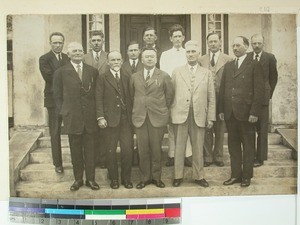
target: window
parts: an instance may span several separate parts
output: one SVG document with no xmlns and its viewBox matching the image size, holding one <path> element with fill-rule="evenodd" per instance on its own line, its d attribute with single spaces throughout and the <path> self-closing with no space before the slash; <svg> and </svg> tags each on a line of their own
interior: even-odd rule
<svg viewBox="0 0 300 225">
<path fill-rule="evenodd" d="M 228 15 L 222 14 L 205 14 L 207 15 L 202 15 L 202 54 L 206 54 L 207 50 L 207 46 L 206 37 L 209 33 L 214 32 L 218 33 L 221 37 L 222 41 L 222 52 L 228 54 Z"/>
<path fill-rule="evenodd" d="M 86 53 L 87 52 L 91 49 L 90 48 L 89 41 L 91 32 L 96 30 L 100 30 L 104 33 L 105 39 L 106 40 L 108 40 L 108 33 L 106 33 L 108 25 L 108 15 L 100 14 L 89 14 L 87 15 L 82 15 L 82 31 L 83 31 L 82 35 L 83 47 Z M 103 48 L 103 50 L 108 51 L 108 41 L 105 41 Z"/>
</svg>

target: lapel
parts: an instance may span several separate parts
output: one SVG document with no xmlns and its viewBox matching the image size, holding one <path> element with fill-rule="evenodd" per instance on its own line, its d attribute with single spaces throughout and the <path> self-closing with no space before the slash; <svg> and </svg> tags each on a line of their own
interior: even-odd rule
<svg viewBox="0 0 300 225">
<path fill-rule="evenodd" d="M 51 51 L 50 50 L 50 54 L 51 58 L 50 56 L 51 61 L 54 66 L 55 70 L 56 69 L 60 66 L 60 64 L 57 58 L 56 59 L 56 55 Z"/>
<path fill-rule="evenodd" d="M 98 65 L 98 69 L 100 69 L 106 61 L 106 55 L 104 51 L 102 50 L 99 58 Z"/>
<path fill-rule="evenodd" d="M 88 71 L 87 67 L 83 62 L 82 77 L 82 82 L 84 86 L 86 86 L 84 85 L 88 82 L 86 81 L 89 81 L 90 73 L 88 73 Z"/>
<path fill-rule="evenodd" d="M 111 86 L 119 93 L 119 90 L 118 85 L 116 79 L 113 74 L 112 74 L 110 70 L 109 69 L 105 76 L 106 78 L 106 79 Z"/>
<path fill-rule="evenodd" d="M 157 86 L 159 77 L 160 74 L 158 69 L 156 67 L 153 72 L 153 74 L 146 84 L 146 88 L 147 87 L 149 88 L 151 85 L 156 84 Z"/>
<path fill-rule="evenodd" d="M 67 63 L 67 70 L 70 72 L 65 74 L 68 75 L 73 79 L 80 83 L 80 84 L 82 83 L 77 72 L 71 63 L 71 61 L 68 65 Z M 82 72 L 82 77 L 83 75 L 83 70 Z"/>
<path fill-rule="evenodd" d="M 132 74 L 131 66 L 130 65 L 129 61 L 126 61 L 125 63 L 124 61 L 123 68 L 126 72 L 128 74 Z"/>
<path fill-rule="evenodd" d="M 262 66 L 264 66 L 266 62 L 267 54 L 263 51 L 261 55 L 260 61 L 258 62 L 260 62 Z"/>
<path fill-rule="evenodd" d="M 210 58 L 209 54 L 207 54 L 203 56 L 203 60 L 201 64 L 202 64 L 202 66 L 206 68 L 210 68 Z"/>
<path fill-rule="evenodd" d="M 191 77 L 190 79 L 191 74 L 188 67 L 188 64 L 186 64 L 186 65 L 182 71 L 181 70 L 180 74 L 185 83 L 190 90 L 191 87 Z"/>
<path fill-rule="evenodd" d="M 246 58 L 244 60 L 235 74 L 233 72 L 234 76 L 235 77 L 241 74 L 247 67 L 249 63 L 252 63 L 253 59 L 252 57 L 251 59 L 251 56 L 247 54 Z M 234 60 L 233 62 L 235 62 Z M 234 66 L 234 63 L 233 64 Z"/>
<path fill-rule="evenodd" d="M 137 77 L 138 81 L 142 84 L 142 86 L 146 88 L 146 83 L 144 77 L 144 72 L 145 71 L 141 70 L 137 72 Z"/>
<path fill-rule="evenodd" d="M 205 78 L 207 74 L 203 71 L 199 64 L 198 63 L 197 71 L 196 69 L 194 76 L 195 74 L 194 85 L 194 90 L 192 91 L 195 91 L 199 85 L 201 81 Z"/>
<path fill-rule="evenodd" d="M 216 73 L 223 67 L 226 62 L 226 60 L 223 53 L 221 52 L 220 52 L 217 63 L 216 64 Z"/>
</svg>

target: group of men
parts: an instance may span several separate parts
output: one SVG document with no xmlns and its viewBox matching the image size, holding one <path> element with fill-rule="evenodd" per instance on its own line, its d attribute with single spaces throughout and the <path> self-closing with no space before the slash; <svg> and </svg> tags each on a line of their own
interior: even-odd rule
<svg viewBox="0 0 300 225">
<path fill-rule="evenodd" d="M 232 60 L 229 56 L 221 52 L 221 39 L 218 33 L 207 34 L 208 54 L 201 56 L 199 43 L 193 40 L 187 41 L 184 46 L 185 30 L 181 25 L 175 24 L 168 30 L 173 47 L 169 50 L 161 53 L 156 43 L 157 37 L 154 27 L 147 27 L 143 33 L 144 47 L 140 46 L 137 41 L 130 42 L 127 47 L 128 60 L 124 62 L 120 52 L 114 51 L 107 53 L 102 50 L 104 36 L 102 31 L 92 31 L 90 40 L 91 52 L 84 55 L 82 45 L 74 41 L 67 46 L 67 55 L 62 52 L 64 41 L 64 35 L 56 31 L 50 35 L 51 51 L 40 57 L 40 70 L 46 83 L 45 90 L 45 106 L 48 110 L 53 162 L 56 173 L 63 173 L 60 140 L 61 126 L 63 121 L 65 131 L 68 135 L 75 182 L 69 187 L 72 192 L 84 185 L 83 176 L 85 172 L 86 180 L 85 185 L 96 191 L 99 187 L 95 180 L 95 167 L 107 168 L 111 189 L 119 189 L 119 180 L 126 189 L 133 188 L 131 177 L 134 144 L 133 136 L 135 132 L 138 152 L 141 181 L 135 186 L 138 190 L 152 183 L 161 189 L 165 187 L 162 177 L 162 142 L 167 126 L 169 135 L 169 151 L 166 166 L 174 166 L 174 174 L 173 187 L 181 186 L 184 174 L 184 166 L 192 167 L 194 182 L 203 187 L 208 187 L 209 183 L 205 179 L 204 168 L 213 163 L 220 167 L 224 166 L 223 157 L 223 140 L 226 127 L 228 132 L 228 144 L 231 166 L 231 177 L 222 184 L 229 185 L 240 182 L 242 187 L 249 187 L 253 173 L 253 167 L 262 165 L 267 158 L 268 142 L 268 105 L 277 82 L 276 58 L 263 50 L 264 42 L 262 35 L 256 34 L 251 37 L 252 52 L 248 54 L 249 40 L 241 35 L 233 40 L 233 51 L 236 58 Z M 116 153 L 118 142 L 121 150 L 120 157 L 121 171 L 120 180 Z M 257 149 L 255 145 L 255 136 L 257 132 Z"/>
</svg>

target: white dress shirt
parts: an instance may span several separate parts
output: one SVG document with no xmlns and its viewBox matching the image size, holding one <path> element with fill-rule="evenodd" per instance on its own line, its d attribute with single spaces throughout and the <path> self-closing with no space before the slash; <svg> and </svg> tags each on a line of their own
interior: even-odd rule
<svg viewBox="0 0 300 225">
<path fill-rule="evenodd" d="M 148 71 L 145 67 L 144 70 L 144 78 L 146 81 L 146 78 L 148 74 L 149 69 Z M 154 72 L 155 67 L 153 67 L 150 71 L 150 78 L 151 78 Z"/>
<path fill-rule="evenodd" d="M 160 63 L 160 69 L 166 72 L 171 76 L 175 68 L 185 65 L 187 62 L 185 49 L 181 47 L 182 48 L 177 49 L 173 47 L 174 48 L 168 49 L 170 50 L 165 51 L 161 54 Z"/>
<path fill-rule="evenodd" d="M 238 68 L 240 68 L 240 67 L 247 55 L 248 54 L 246 54 L 238 58 L 237 56 L 235 60 L 238 59 Z"/>
</svg>

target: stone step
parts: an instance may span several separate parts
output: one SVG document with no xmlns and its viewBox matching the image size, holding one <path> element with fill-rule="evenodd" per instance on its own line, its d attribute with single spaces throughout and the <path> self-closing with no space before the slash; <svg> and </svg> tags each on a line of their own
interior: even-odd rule
<svg viewBox="0 0 300 225">
<path fill-rule="evenodd" d="M 268 144 L 270 145 L 274 145 L 281 144 L 282 142 L 282 138 L 279 134 L 273 133 L 269 133 Z M 39 147 L 51 147 L 50 138 L 49 136 L 44 136 L 46 137 L 41 137 L 39 140 Z M 61 135 L 61 146 L 63 147 L 67 147 L 69 146 L 68 137 L 67 135 Z M 164 137 L 162 146 L 168 146 L 168 134 L 165 134 Z M 225 133 L 224 136 L 224 145 L 226 145 L 228 144 L 227 139 L 227 133 Z"/>
<path fill-rule="evenodd" d="M 30 182 L 19 182 L 17 185 L 17 191 L 18 197 L 37 198 L 51 199 L 55 196 L 55 199 L 95 199 L 146 198 L 157 197 L 161 198 L 174 197 L 217 196 L 234 196 L 257 195 L 274 195 L 297 194 L 297 178 L 253 178 L 249 187 L 245 188 L 241 188 L 239 184 L 235 184 L 230 186 L 226 186 L 222 185 L 224 180 L 214 180 L 208 181 L 211 187 L 204 188 L 197 185 L 191 180 L 187 180 L 182 183 L 181 186 L 176 188 L 172 187 L 172 179 L 164 180 L 166 187 L 162 189 L 158 188 L 153 185 L 147 185 L 144 189 L 138 190 L 136 188 L 130 189 L 126 189 L 122 186 L 118 189 L 113 190 L 109 187 L 109 183 L 99 183 L 101 190 L 93 191 L 89 188 L 84 186 L 75 192 L 71 192 L 69 188 L 73 181 L 69 181 L 57 183 L 42 182 L 38 181 Z"/>
<path fill-rule="evenodd" d="M 74 180 L 72 166 L 70 163 L 64 163 L 64 169 L 65 169 L 63 174 L 57 174 L 54 170 L 54 166 L 51 164 L 31 164 L 27 165 L 24 169 L 20 171 L 20 176 L 21 180 L 26 181 L 33 181 L 54 182 L 59 182 L 70 181 Z M 281 177 L 297 177 L 297 161 L 279 159 L 281 160 L 270 160 L 266 161 L 265 165 L 254 169 L 254 177 L 258 178 Z M 209 180 L 220 179 L 225 179 L 230 176 L 230 166 L 226 165 L 223 167 L 218 167 L 212 164 L 212 166 L 204 168 L 205 174 L 205 178 Z M 105 169 L 96 168 L 96 181 L 103 182 L 108 182 L 107 175 L 107 170 Z M 173 179 L 174 169 L 173 167 L 162 167 L 162 179 Z M 139 168 L 133 166 L 132 171 L 132 181 L 139 181 L 140 175 Z M 185 178 L 192 178 L 192 168 L 186 167 L 185 166 L 184 175 Z"/>
<path fill-rule="evenodd" d="M 291 159 L 292 157 L 292 150 L 282 145 L 269 145 L 269 150 L 268 155 L 269 159 Z M 52 163 L 52 161 L 51 148 L 47 147 L 43 148 L 39 148 L 30 154 L 30 162 L 33 163 Z M 62 150 L 63 162 L 71 162 L 70 150 L 69 147 L 63 147 Z M 224 147 L 224 161 L 225 163 L 229 163 L 230 157 L 229 159 L 228 147 L 226 144 Z M 167 152 L 168 148 L 165 146 L 163 149 L 163 160 L 164 162 L 167 158 Z"/>
</svg>

